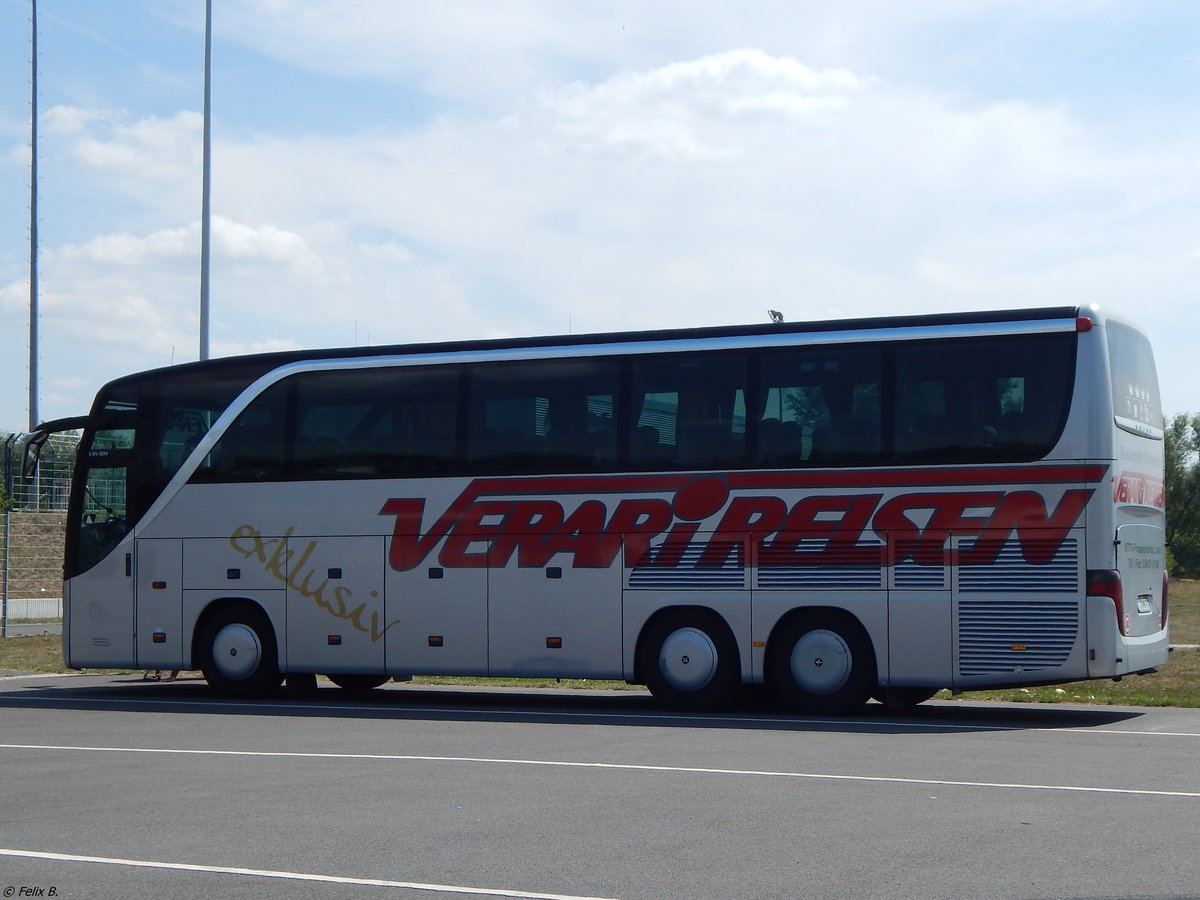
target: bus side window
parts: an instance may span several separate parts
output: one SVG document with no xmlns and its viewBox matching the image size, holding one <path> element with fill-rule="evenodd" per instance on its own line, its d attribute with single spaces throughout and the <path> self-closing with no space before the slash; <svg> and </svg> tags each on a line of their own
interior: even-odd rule
<svg viewBox="0 0 1200 900">
<path fill-rule="evenodd" d="M 271 481 L 283 480 L 285 473 L 286 402 L 288 386 L 286 381 L 270 387 L 250 403 L 218 441 L 212 455 L 214 465 L 208 479 L 220 482 Z"/>
<path fill-rule="evenodd" d="M 480 366 L 471 370 L 469 381 L 469 414 L 467 424 L 467 464 L 471 471 L 501 474 L 588 471 L 614 468 L 616 463 L 616 432 L 612 425 L 619 370 L 616 360 L 568 360 L 552 359 Z"/>
<path fill-rule="evenodd" d="M 757 417 L 757 463 L 769 466 L 819 465 L 824 466 L 853 465 L 876 461 L 882 457 L 881 392 L 882 353 L 877 348 L 792 348 L 766 352 L 762 358 L 760 398 L 761 412 Z"/>
<path fill-rule="evenodd" d="M 898 459 L 953 462 L 1035 459 L 1049 452 L 1065 417 L 1073 362 L 1071 335 L 1045 335 L 1035 344 L 1022 337 L 1004 336 L 909 344 L 897 347 L 894 449 Z"/>
<path fill-rule="evenodd" d="M 628 464 L 631 469 L 680 468 L 715 469 L 744 465 L 746 453 L 746 407 L 747 359 L 741 354 L 713 354 L 638 358 L 632 364 L 631 412 L 628 441 Z"/>
<path fill-rule="evenodd" d="M 458 472 L 457 421 L 457 373 L 452 380 L 445 378 L 446 373 L 435 373 L 436 382 L 422 385 L 420 389 L 405 395 L 402 404 L 402 429 L 404 449 L 403 473 L 415 475 L 450 475 Z"/>
</svg>

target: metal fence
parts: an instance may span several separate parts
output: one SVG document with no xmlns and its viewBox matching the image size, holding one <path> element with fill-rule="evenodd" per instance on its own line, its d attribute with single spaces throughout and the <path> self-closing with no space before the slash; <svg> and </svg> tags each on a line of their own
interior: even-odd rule
<svg viewBox="0 0 1200 900">
<path fill-rule="evenodd" d="M 0 433 L 0 637 L 60 632 L 62 617 L 62 564 L 67 502 L 78 441 L 77 435 L 53 435 L 43 449 L 38 474 L 30 480 L 21 475 L 21 461 L 25 435 Z"/>
</svg>

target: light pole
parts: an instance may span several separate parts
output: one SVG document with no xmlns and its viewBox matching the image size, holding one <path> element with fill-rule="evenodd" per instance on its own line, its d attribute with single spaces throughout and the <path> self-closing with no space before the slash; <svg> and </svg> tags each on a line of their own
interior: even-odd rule
<svg viewBox="0 0 1200 900">
<path fill-rule="evenodd" d="M 32 83 L 31 164 L 30 210 L 30 236 L 29 351 L 29 431 L 33 431 L 39 423 L 38 396 L 38 149 L 37 141 L 38 127 L 38 97 L 37 76 L 38 70 L 37 31 L 37 0 L 31 0 L 32 18 Z"/>
<path fill-rule="evenodd" d="M 210 251 L 210 207 L 211 177 L 210 173 L 211 137 L 211 36 L 212 0 L 206 0 L 204 83 L 203 114 L 202 189 L 200 302 L 200 324 L 199 357 L 203 361 L 209 358 L 209 273 Z"/>
</svg>

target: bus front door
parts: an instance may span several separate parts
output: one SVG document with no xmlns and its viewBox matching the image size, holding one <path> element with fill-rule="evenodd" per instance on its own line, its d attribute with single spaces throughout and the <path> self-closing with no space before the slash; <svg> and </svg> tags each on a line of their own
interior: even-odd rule
<svg viewBox="0 0 1200 900">
<path fill-rule="evenodd" d="M 182 618 L 183 596 L 183 541 L 174 539 L 141 539 L 136 542 L 136 559 L 132 561 L 136 573 L 135 586 L 135 635 L 138 667 L 145 669 L 179 669 L 184 661 Z"/>
</svg>

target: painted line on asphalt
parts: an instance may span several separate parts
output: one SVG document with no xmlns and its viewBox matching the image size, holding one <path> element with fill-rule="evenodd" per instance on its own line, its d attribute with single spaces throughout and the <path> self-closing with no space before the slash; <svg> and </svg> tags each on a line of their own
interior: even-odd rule
<svg viewBox="0 0 1200 900">
<path fill-rule="evenodd" d="M 0 848 L 0 856 L 47 860 L 57 862 L 69 862 L 226 875 L 248 876 L 262 878 L 413 890 L 450 894 L 516 898 L 520 900 L 610 900 L 612 899 L 563 894 L 391 880 L 260 869 L 81 855 L 19 849 Z"/>
<path fill-rule="evenodd" d="M 183 748 L 151 748 L 0 743 L 0 750 L 18 750 L 175 755 L 356 761 L 423 762 L 542 767 L 705 775 L 710 775 L 911 785 L 1084 793 L 1200 799 L 1200 791 L 1178 791 L 1072 785 L 972 781 L 845 774 L 815 773 L 774 770 L 738 769 L 536 759 L 396 754 L 334 753 L 291 751 L 253 751 Z"/>
</svg>

